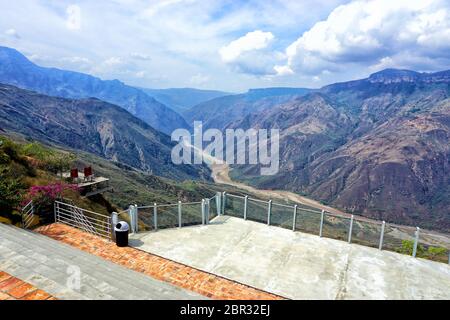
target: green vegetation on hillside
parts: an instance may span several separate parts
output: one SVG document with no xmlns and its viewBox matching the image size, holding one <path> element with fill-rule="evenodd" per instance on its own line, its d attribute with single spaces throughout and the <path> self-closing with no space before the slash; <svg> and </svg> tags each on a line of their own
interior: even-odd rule
<svg viewBox="0 0 450 320">
<path fill-rule="evenodd" d="M 175 203 L 180 200 L 184 202 L 193 201 L 199 201 L 204 198 L 213 196 L 221 188 L 204 182 L 187 180 L 182 182 L 177 182 L 140 171 L 136 169 L 118 162 L 109 161 L 87 152 L 72 152 L 32 141 L 26 141 L 20 137 L 9 137 L 0 136 L 0 213 L 1 221 L 16 224 L 21 223 L 20 208 L 33 198 L 38 215 L 41 214 L 41 222 L 49 222 L 46 216 L 52 216 L 52 207 L 54 198 L 64 197 L 80 207 L 97 212 L 106 214 L 125 209 L 131 204 L 147 205 L 156 202 L 160 204 L 167 203 Z M 81 197 L 76 187 L 72 185 L 62 177 L 62 173 L 74 167 L 81 168 L 88 165 L 92 167 L 96 176 L 102 176 L 108 178 L 114 191 L 87 198 Z"/>
<path fill-rule="evenodd" d="M 0 211 L 1 221 L 17 225 L 21 223 L 20 209 L 32 199 L 34 203 L 35 212 L 43 223 L 50 222 L 53 215 L 53 201 L 57 198 L 64 197 L 85 208 L 99 212 L 108 213 L 103 202 L 90 199 L 82 199 L 75 186 L 61 179 L 61 173 L 71 167 L 76 158 L 74 154 L 48 147 L 36 142 L 16 142 L 6 137 L 0 136 Z"/>
</svg>

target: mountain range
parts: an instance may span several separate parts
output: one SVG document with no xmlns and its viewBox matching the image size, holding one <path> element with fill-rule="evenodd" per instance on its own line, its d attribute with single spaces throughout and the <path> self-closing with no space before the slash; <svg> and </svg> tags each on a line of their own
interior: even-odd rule
<svg viewBox="0 0 450 320">
<path fill-rule="evenodd" d="M 7 85 L 0 84 L 0 129 L 22 134 L 26 137 L 78 150 L 86 151 L 121 164 L 127 165 L 149 173 L 179 181 L 190 179 L 208 179 L 208 169 L 202 165 L 174 165 L 171 160 L 171 150 L 174 144 L 169 136 L 156 130 L 146 123 L 120 107 L 95 98 L 83 99 L 70 99 L 49 96 Z"/>
<path fill-rule="evenodd" d="M 141 88 L 144 92 L 153 97 L 175 111 L 181 113 L 203 102 L 216 98 L 224 96 L 231 95 L 231 93 L 219 91 L 211 90 L 204 90 L 192 88 L 177 88 L 159 89 L 155 89 Z"/>
<path fill-rule="evenodd" d="M 245 116 L 254 113 L 258 113 L 286 102 L 292 99 L 306 94 L 312 91 L 311 89 L 301 88 L 264 88 L 260 89 L 250 89 L 247 93 L 231 95 L 220 97 L 207 101 L 201 103 L 181 113 L 192 127 L 194 121 L 202 121 L 205 129 L 211 128 L 223 129 L 231 122 L 241 119 Z"/>
<path fill-rule="evenodd" d="M 137 88 L 126 85 L 118 80 L 102 80 L 87 74 L 53 68 L 47 68 L 36 65 L 15 49 L 0 46 L 0 83 L 8 84 L 52 96 L 77 99 L 94 97 L 120 106 L 158 130 L 168 134 L 178 128 L 189 128 L 188 124 L 179 114 Z"/>
<path fill-rule="evenodd" d="M 288 189 L 311 197 L 346 211 L 389 221 L 450 230 L 450 71 L 431 73 L 419 73 L 413 71 L 389 69 L 376 73 L 365 79 L 329 85 L 308 94 L 255 113 L 250 113 L 240 120 L 229 123 L 227 127 L 240 128 L 280 128 L 280 171 L 277 175 L 260 177 L 258 166 L 236 166 L 232 173 L 233 178 L 264 188 Z"/>
</svg>

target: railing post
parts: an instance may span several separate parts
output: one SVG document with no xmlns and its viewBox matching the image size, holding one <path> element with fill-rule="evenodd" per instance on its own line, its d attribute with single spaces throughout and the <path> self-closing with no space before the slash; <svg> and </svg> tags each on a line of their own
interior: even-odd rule
<svg viewBox="0 0 450 320">
<path fill-rule="evenodd" d="M 135 211 L 135 207 L 134 205 L 130 205 L 129 210 L 130 221 L 131 229 L 132 233 L 136 233 L 135 228 L 135 222 L 136 216 Z"/>
<path fill-rule="evenodd" d="M 210 214 L 210 201 L 209 199 L 205 199 L 205 215 L 206 219 L 205 220 L 207 226 L 209 224 Z"/>
<path fill-rule="evenodd" d="M 134 205 L 135 221 L 135 225 L 134 227 L 135 233 L 138 233 L 138 226 L 139 228 L 138 221 L 139 221 L 138 216 L 138 208 L 137 204 Z"/>
<path fill-rule="evenodd" d="M 247 216 L 248 200 L 248 196 L 246 195 L 244 199 L 244 220 L 247 220 Z"/>
<path fill-rule="evenodd" d="M 154 203 L 154 228 L 155 232 L 157 229 L 157 205 L 158 204 Z"/>
<path fill-rule="evenodd" d="M 416 227 L 415 236 L 413 251 L 412 256 L 415 257 L 416 257 L 418 244 L 419 238 L 419 232 L 420 228 L 418 227 Z"/>
<path fill-rule="evenodd" d="M 134 233 L 134 227 L 135 221 L 134 223 L 135 218 L 134 213 L 134 206 L 132 205 L 130 205 L 127 211 L 128 211 L 129 219 L 130 219 L 131 229 L 132 233 Z"/>
<path fill-rule="evenodd" d="M 223 192 L 222 197 L 222 215 L 225 215 L 226 199 L 226 192 Z"/>
<path fill-rule="evenodd" d="M 202 199 L 201 203 L 201 207 L 202 221 L 202 225 L 205 225 L 205 199 Z"/>
<path fill-rule="evenodd" d="M 130 217 L 131 217 L 130 221 L 133 233 L 137 233 L 138 231 L 138 211 L 137 204 L 130 206 Z"/>
<path fill-rule="evenodd" d="M 112 212 L 111 217 L 111 226 L 110 224 L 111 232 L 111 239 L 114 240 L 115 240 L 115 226 L 118 222 L 118 213 L 116 212 Z"/>
<path fill-rule="evenodd" d="M 297 212 L 297 207 L 299 206 L 295 205 L 294 206 L 293 220 L 292 231 L 295 231 L 296 226 Z"/>
<path fill-rule="evenodd" d="M 326 211 L 322 210 L 321 213 L 320 227 L 319 230 L 319 237 L 322 237 L 323 229 L 324 216 L 325 212 Z"/>
<path fill-rule="evenodd" d="M 268 203 L 268 210 L 267 225 L 270 225 L 271 221 L 271 216 L 272 204 L 272 200 L 269 200 Z"/>
<path fill-rule="evenodd" d="M 178 201 L 178 223 L 180 229 L 182 226 L 182 205 L 181 201 Z"/>
<path fill-rule="evenodd" d="M 351 243 L 352 235 L 353 223 L 354 219 L 354 215 L 351 215 L 350 225 L 349 228 L 348 243 Z"/>
<path fill-rule="evenodd" d="M 57 213 L 56 205 L 57 207 L 57 203 L 55 200 L 54 205 L 54 221 L 56 224 L 57 220 L 57 214 L 56 211 Z"/>
<path fill-rule="evenodd" d="M 382 221 L 381 233 L 380 237 L 379 246 L 379 250 L 382 250 L 384 236 L 385 228 L 385 221 Z"/>
<path fill-rule="evenodd" d="M 222 193 L 218 192 L 216 194 L 216 210 L 217 216 L 221 215 L 221 194 Z"/>
</svg>

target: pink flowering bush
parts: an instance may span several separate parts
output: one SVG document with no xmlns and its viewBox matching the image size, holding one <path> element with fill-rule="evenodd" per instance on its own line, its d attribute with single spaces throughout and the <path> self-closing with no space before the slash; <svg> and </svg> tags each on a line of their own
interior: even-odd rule
<svg viewBox="0 0 450 320">
<path fill-rule="evenodd" d="M 64 191 L 69 190 L 78 191 L 78 189 L 77 185 L 72 184 L 58 183 L 54 183 L 52 184 L 40 186 L 32 186 L 29 190 L 28 194 L 33 198 L 38 197 L 46 197 L 52 200 L 54 200 L 61 197 Z"/>
<path fill-rule="evenodd" d="M 43 217 L 49 215 L 53 213 L 53 204 L 56 199 L 61 199 L 66 191 L 78 191 L 77 185 L 61 183 L 60 182 L 47 185 L 43 185 L 35 186 L 30 187 L 26 196 L 21 204 L 23 206 L 27 204 L 32 199 L 34 204 L 35 209 L 35 213 Z"/>
</svg>

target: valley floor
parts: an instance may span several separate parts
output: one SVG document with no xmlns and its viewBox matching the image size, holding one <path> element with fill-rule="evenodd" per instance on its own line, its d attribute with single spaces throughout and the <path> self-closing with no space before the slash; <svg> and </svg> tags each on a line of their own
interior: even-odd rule
<svg viewBox="0 0 450 320">
<path fill-rule="evenodd" d="M 316 236 L 284 229 L 228 216 L 219 216 L 212 221 L 211 225 L 161 230 L 132 235 L 131 245 L 147 252 L 269 292 L 292 299 L 450 299 L 450 265 L 429 261 L 409 256 Z"/>
</svg>

